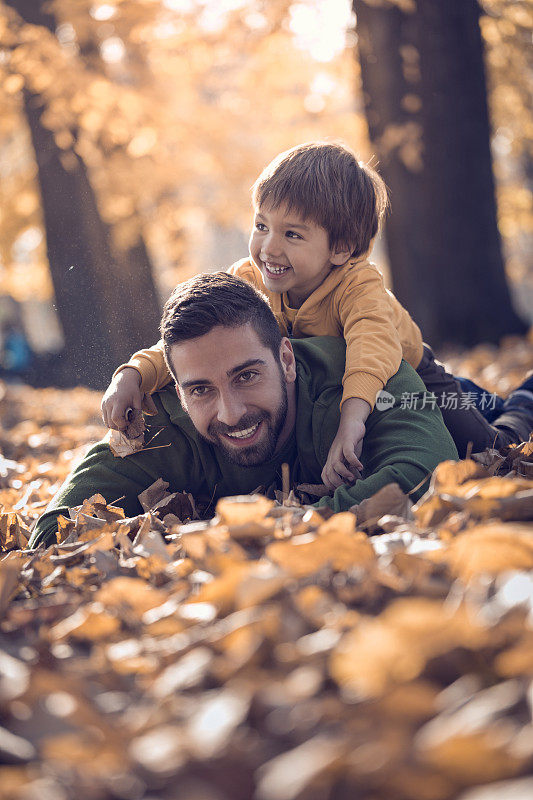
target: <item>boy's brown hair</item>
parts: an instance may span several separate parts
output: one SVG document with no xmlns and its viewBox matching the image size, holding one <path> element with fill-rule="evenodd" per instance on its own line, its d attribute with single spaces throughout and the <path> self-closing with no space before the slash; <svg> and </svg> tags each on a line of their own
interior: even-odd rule
<svg viewBox="0 0 533 800">
<path fill-rule="evenodd" d="M 283 204 L 327 230 L 330 247 L 346 247 L 351 250 L 352 257 L 357 257 L 368 251 L 372 240 L 377 233 L 388 202 L 386 185 L 373 168 L 358 161 L 356 154 L 343 144 L 326 142 L 309 142 L 292 148 L 278 155 L 263 171 L 252 187 L 252 200 L 256 210 L 265 204 L 276 208 Z"/>
</svg>

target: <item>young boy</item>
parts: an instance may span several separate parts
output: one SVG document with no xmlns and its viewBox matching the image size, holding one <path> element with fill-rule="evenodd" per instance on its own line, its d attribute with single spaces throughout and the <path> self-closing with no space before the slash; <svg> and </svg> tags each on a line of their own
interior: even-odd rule
<svg viewBox="0 0 533 800">
<path fill-rule="evenodd" d="M 367 418 L 382 387 L 398 370 L 402 357 L 418 370 L 429 391 L 460 392 L 458 384 L 435 362 L 431 350 L 423 344 L 419 328 L 391 292 L 386 289 L 380 271 L 367 259 L 387 205 L 386 185 L 372 168 L 357 161 L 355 154 L 345 146 L 332 143 L 314 142 L 297 146 L 277 156 L 260 175 L 253 188 L 254 222 L 249 244 L 249 256 L 228 269 L 265 292 L 284 335 L 298 337 L 326 335 L 343 336 L 347 346 L 339 427 L 321 476 L 329 489 L 353 480 L 362 466 L 359 460 Z M 128 408 L 140 408 L 143 398 L 169 382 L 171 378 L 165 364 L 161 343 L 138 353 L 116 371 L 102 402 L 103 419 L 108 426 L 120 429 L 126 426 L 125 414 Z M 454 439 L 462 456 L 470 439 L 480 450 L 492 442 L 494 431 L 475 409 L 465 416 L 465 409 L 454 409 L 459 412 L 452 421 L 465 443 Z M 151 410 L 146 397 L 144 409 Z"/>
</svg>

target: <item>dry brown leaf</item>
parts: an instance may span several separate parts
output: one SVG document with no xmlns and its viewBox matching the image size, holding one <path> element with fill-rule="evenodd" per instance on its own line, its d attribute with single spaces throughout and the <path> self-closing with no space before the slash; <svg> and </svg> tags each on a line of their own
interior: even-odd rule
<svg viewBox="0 0 533 800">
<path fill-rule="evenodd" d="M 30 532 L 16 513 L 12 512 L 0 513 L 0 552 L 18 549 L 24 549 L 26 546 L 30 537 Z"/>
<path fill-rule="evenodd" d="M 3 558 L 0 562 L 0 620 L 1 620 L 11 600 L 18 591 L 20 573 L 22 564 L 19 559 L 11 559 Z"/>
<path fill-rule="evenodd" d="M 412 503 L 396 483 L 392 483 L 385 486 L 369 498 L 363 500 L 360 504 L 353 506 L 352 511 L 356 514 L 358 527 L 363 529 L 370 534 L 375 533 L 379 528 L 378 522 L 381 517 L 390 514 L 406 520 L 412 519 L 411 507 Z"/>
<path fill-rule="evenodd" d="M 217 504 L 216 508 L 216 512 L 222 523 L 229 526 L 240 526 L 261 521 L 275 505 L 274 501 L 270 500 L 263 496 L 259 495 L 246 495 L 220 499 Z"/>
<path fill-rule="evenodd" d="M 163 604 L 167 598 L 166 593 L 147 584 L 145 580 L 133 577 L 118 576 L 104 583 L 96 594 L 95 599 L 105 607 L 118 610 L 125 608 L 130 609 L 140 616 L 147 611 Z"/>
<path fill-rule="evenodd" d="M 170 484 L 161 478 L 159 478 L 142 492 L 138 496 L 139 501 L 145 512 L 149 512 L 158 502 L 171 494 L 167 490 Z"/>
<path fill-rule="evenodd" d="M 114 430 L 110 430 L 106 438 L 110 449 L 114 456 L 122 458 L 126 457 L 140 451 L 144 445 L 144 437 L 133 439 L 129 439 L 122 431 Z"/>
<path fill-rule="evenodd" d="M 526 777 L 513 780 L 497 782 L 483 785 L 477 788 L 471 789 L 460 795 L 459 800 L 529 800 L 533 795 L 533 777 Z"/>
<path fill-rule="evenodd" d="M 126 415 L 128 423 L 124 431 L 126 438 L 130 440 L 136 440 L 144 436 L 145 426 L 142 410 L 130 408 Z"/>
<path fill-rule="evenodd" d="M 313 738 L 303 744 L 276 757 L 260 768 L 258 778 L 258 786 L 256 795 L 259 800 L 294 800 L 298 797 L 321 775 L 327 771 L 331 772 L 335 767 L 339 765 L 347 749 L 347 743 L 340 737 L 335 738 L 320 735 Z"/>
<path fill-rule="evenodd" d="M 453 573 L 466 581 L 484 574 L 494 575 L 514 569 L 533 569 L 533 533 L 528 525 L 495 522 L 472 527 L 452 540 L 442 556 Z"/>
<path fill-rule="evenodd" d="M 55 625 L 49 632 L 50 639 L 56 642 L 71 638 L 82 640 L 95 641 L 104 640 L 116 634 L 120 627 L 120 621 L 117 617 L 106 612 L 100 604 L 96 603 L 81 608 L 73 614 Z"/>
<path fill-rule="evenodd" d="M 418 740 L 420 758 L 430 766 L 463 784 L 470 785 L 512 777 L 520 773 L 527 764 L 528 755 L 518 756 L 508 747 L 510 736 L 504 725 L 495 724 L 486 730 L 467 733 L 458 732 L 445 739 L 443 735 L 437 735 L 433 741 L 423 730 Z"/>
<path fill-rule="evenodd" d="M 314 573 L 326 567 L 336 571 L 350 570 L 357 567 L 366 566 L 375 561 L 376 557 L 373 549 L 366 536 L 360 533 L 349 534 L 333 531 L 329 534 L 316 537 L 309 535 L 303 535 L 292 539 L 286 542 L 275 542 L 267 546 L 266 551 L 267 557 L 277 564 L 290 575 L 300 578 Z"/>
<path fill-rule="evenodd" d="M 460 646 L 474 650 L 489 640 L 490 634 L 477 620 L 471 619 L 467 607 L 461 606 L 455 610 L 446 608 L 441 601 L 414 598 L 394 601 L 377 619 L 364 618 L 353 631 L 346 634 L 332 655 L 330 662 L 330 673 L 346 693 L 360 697 L 378 697 L 396 684 L 410 681 L 418 677 L 423 671 L 428 659 Z"/>
<path fill-rule="evenodd" d="M 467 459 L 460 461 L 445 461 L 440 463 L 434 471 L 432 481 L 432 490 L 440 492 L 447 492 L 455 495 L 457 488 L 466 482 L 489 477 L 491 472 L 481 464 L 471 459 Z"/>
<path fill-rule="evenodd" d="M 507 678 L 523 676 L 528 679 L 533 673 L 533 635 L 529 631 L 524 634 L 524 638 L 514 646 L 499 654 L 496 658 L 494 664 L 495 669 L 499 675 Z"/>
</svg>

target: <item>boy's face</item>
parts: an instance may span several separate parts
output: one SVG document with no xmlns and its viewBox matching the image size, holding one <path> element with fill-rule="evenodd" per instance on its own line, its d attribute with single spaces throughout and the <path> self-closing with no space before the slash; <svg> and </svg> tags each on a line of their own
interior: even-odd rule
<svg viewBox="0 0 533 800">
<path fill-rule="evenodd" d="M 254 223 L 249 243 L 249 250 L 252 259 L 261 272 L 265 286 L 269 291 L 288 294 L 290 305 L 298 308 L 322 282 L 334 266 L 344 264 L 349 258 L 350 254 L 348 250 L 342 251 L 330 247 L 328 234 L 326 230 L 310 220 L 303 219 L 295 210 L 289 210 L 285 204 L 273 209 L 270 205 L 261 205 L 255 212 Z"/>
</svg>

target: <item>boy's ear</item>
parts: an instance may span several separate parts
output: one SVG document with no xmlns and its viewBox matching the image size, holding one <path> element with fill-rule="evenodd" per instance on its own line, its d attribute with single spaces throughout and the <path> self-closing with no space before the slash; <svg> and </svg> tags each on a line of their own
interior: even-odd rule
<svg viewBox="0 0 533 800">
<path fill-rule="evenodd" d="M 350 259 L 352 250 L 350 249 L 348 244 L 343 242 L 335 246 L 331 251 L 330 260 L 333 266 L 340 266 L 346 263 Z"/>
</svg>

